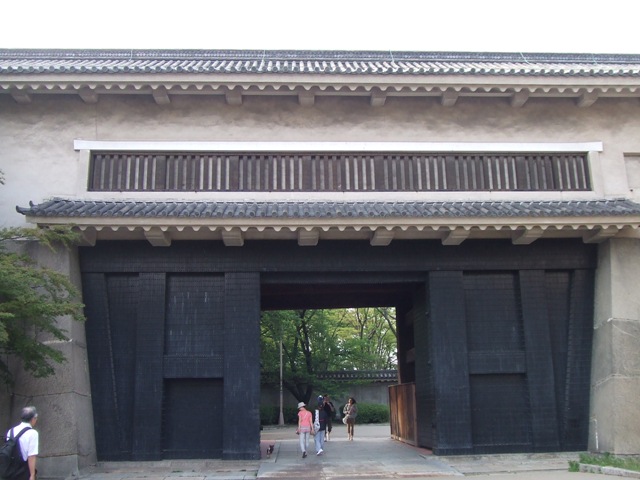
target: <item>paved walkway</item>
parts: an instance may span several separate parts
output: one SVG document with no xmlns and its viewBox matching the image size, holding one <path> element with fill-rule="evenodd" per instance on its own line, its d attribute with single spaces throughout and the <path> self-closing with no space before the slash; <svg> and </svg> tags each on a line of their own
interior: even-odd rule
<svg viewBox="0 0 640 480">
<path fill-rule="evenodd" d="M 112 462 L 102 463 L 80 473 L 79 480 L 183 480 L 310 479 L 319 480 L 436 479 L 451 479 L 456 477 L 473 476 L 474 480 L 585 480 L 612 479 L 609 475 L 568 472 L 568 461 L 578 459 L 578 453 L 493 455 L 475 456 L 435 456 L 428 450 L 413 447 L 391 439 L 388 425 L 356 425 L 355 439 L 348 442 L 345 427 L 341 424 L 335 426 L 330 441 L 325 444 L 325 454 L 316 457 L 313 442 L 309 443 L 307 458 L 302 458 L 294 426 L 266 428 L 261 434 L 262 460 L 244 461 L 202 460 L 196 461 Z M 274 445 L 274 453 L 268 457 L 266 452 L 268 445 Z"/>
</svg>

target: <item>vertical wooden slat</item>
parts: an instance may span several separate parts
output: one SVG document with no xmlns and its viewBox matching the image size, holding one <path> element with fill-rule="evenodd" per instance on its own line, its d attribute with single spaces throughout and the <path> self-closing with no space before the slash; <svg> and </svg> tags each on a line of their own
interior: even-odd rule
<svg viewBox="0 0 640 480">
<path fill-rule="evenodd" d="M 264 166 L 265 164 L 265 155 L 255 156 L 255 155 L 251 157 L 254 164 L 255 188 L 255 189 L 259 191 L 263 191 L 266 189 L 264 184 L 265 180 Z"/>
<path fill-rule="evenodd" d="M 155 165 L 154 180 L 154 190 L 162 191 L 166 190 L 167 164 L 167 157 L 163 155 L 159 155 L 156 159 Z"/>
<path fill-rule="evenodd" d="M 551 353 L 550 332 L 545 290 L 545 273 L 541 270 L 521 270 L 520 275 L 520 289 L 526 352 L 527 377 L 531 412 L 531 422 L 533 437 L 534 451 L 553 451 L 559 448 L 559 433 L 557 429 L 557 405 L 554 393 L 555 380 Z"/>
<path fill-rule="evenodd" d="M 431 175 L 432 167 L 433 157 L 428 155 L 425 158 L 425 190 L 432 190 L 436 189 L 432 182 L 432 173 Z"/>
</svg>

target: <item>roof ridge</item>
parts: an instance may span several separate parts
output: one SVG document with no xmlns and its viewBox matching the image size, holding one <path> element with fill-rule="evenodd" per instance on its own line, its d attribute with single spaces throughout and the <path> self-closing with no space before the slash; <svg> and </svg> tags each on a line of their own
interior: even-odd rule
<svg viewBox="0 0 640 480">
<path fill-rule="evenodd" d="M 228 50 L 194 49 L 0 49 L 0 59 L 65 59 L 69 60 L 106 59 L 118 59 L 139 60 L 144 59 L 167 60 L 228 60 L 249 61 L 253 60 L 278 61 L 302 60 L 329 61 L 388 61 L 392 62 L 407 61 L 508 62 L 561 63 L 640 63 L 640 54 L 565 53 L 523 52 L 472 52 L 420 51 L 340 50 Z"/>
</svg>

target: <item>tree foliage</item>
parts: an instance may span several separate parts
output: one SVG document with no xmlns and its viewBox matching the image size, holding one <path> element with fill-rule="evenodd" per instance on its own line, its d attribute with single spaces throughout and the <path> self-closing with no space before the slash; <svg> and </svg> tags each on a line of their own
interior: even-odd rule
<svg viewBox="0 0 640 480">
<path fill-rule="evenodd" d="M 397 341 L 395 329 L 395 310 L 384 307 L 379 308 L 358 308 L 349 310 L 346 318 L 350 328 L 344 341 L 346 354 L 353 365 L 362 370 L 380 370 L 396 368 L 396 361 Z"/>
<path fill-rule="evenodd" d="M 67 226 L 53 229 L 13 228 L 0 230 L 0 355 L 0 380 L 9 385 L 14 379 L 9 367 L 8 358 L 13 355 L 22 362 L 24 369 L 36 377 L 45 377 L 54 374 L 54 365 L 65 361 L 64 353 L 50 345 L 51 341 L 67 341 L 66 332 L 58 326 L 58 317 L 69 316 L 76 320 L 83 320 L 83 306 L 79 300 L 79 293 L 68 277 L 51 269 L 37 265 L 32 259 L 11 247 L 25 241 L 37 241 L 53 249 L 63 246 L 68 246 L 75 240 L 75 236 Z"/>
<path fill-rule="evenodd" d="M 262 380 L 264 384 L 277 385 L 279 381 L 280 355 L 280 340 L 282 339 L 283 386 L 299 401 L 309 402 L 312 395 L 328 391 L 336 392 L 339 388 L 336 383 L 323 377 L 325 372 L 348 370 L 374 370 L 396 368 L 395 310 L 391 308 L 355 308 L 332 310 L 295 310 L 263 312 L 261 325 L 262 333 Z"/>
</svg>

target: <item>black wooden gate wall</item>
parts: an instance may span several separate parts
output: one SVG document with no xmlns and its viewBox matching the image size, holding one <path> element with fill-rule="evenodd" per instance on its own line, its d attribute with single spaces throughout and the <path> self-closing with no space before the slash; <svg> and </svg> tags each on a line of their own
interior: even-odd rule
<svg viewBox="0 0 640 480">
<path fill-rule="evenodd" d="M 182 272 L 163 261 L 163 267 L 170 272 L 147 272 L 159 266 L 148 262 L 139 263 L 132 269 L 124 265 L 131 259 L 123 253 L 111 268 L 103 265 L 101 273 L 83 273 L 83 279 L 87 318 L 87 336 L 98 456 L 104 460 L 154 460 L 164 458 L 218 458 L 241 459 L 259 458 L 259 412 L 246 406 L 259 405 L 259 326 L 259 279 L 258 274 Z"/>
<path fill-rule="evenodd" d="M 278 291 L 277 286 L 316 281 L 318 296 L 336 304 L 348 305 L 351 298 L 336 299 L 338 283 L 389 282 L 409 292 L 413 305 L 402 303 L 398 317 L 400 381 L 415 381 L 419 443 L 443 454 L 478 452 L 575 450 L 586 449 L 594 274 L 597 247 L 572 240 L 539 241 L 529 246 L 515 246 L 507 241 L 468 241 L 455 248 L 431 241 L 393 242 L 389 247 L 372 247 L 366 242 L 321 242 L 317 247 L 298 247 L 296 242 L 246 242 L 242 248 L 227 248 L 217 242 L 175 242 L 171 247 L 159 249 L 142 242 L 106 242 L 80 251 L 87 319 L 87 334 L 98 457 L 103 460 L 145 460 L 165 458 L 259 458 L 259 317 L 262 291 Z M 329 279 L 334 286 L 331 295 L 322 296 L 322 286 Z M 379 285 L 369 301 L 373 304 L 381 296 Z"/>
<path fill-rule="evenodd" d="M 419 444 L 431 448 L 438 454 L 556 451 L 574 451 L 587 449 L 593 296 L 593 274 L 591 269 L 561 270 L 528 269 L 502 272 L 454 271 L 430 272 L 426 287 L 415 303 L 428 313 L 414 320 L 416 351 L 427 354 L 416 354 L 415 370 Z"/>
</svg>

